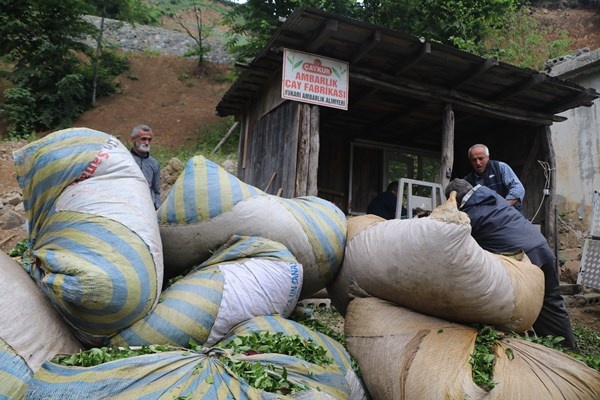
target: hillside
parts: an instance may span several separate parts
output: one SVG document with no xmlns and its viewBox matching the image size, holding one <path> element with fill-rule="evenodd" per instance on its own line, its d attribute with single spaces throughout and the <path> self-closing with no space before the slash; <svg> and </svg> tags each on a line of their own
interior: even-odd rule
<svg viewBox="0 0 600 400">
<path fill-rule="evenodd" d="M 196 61 L 173 56 L 152 55 L 141 53 L 131 53 L 129 57 L 130 61 L 130 70 L 117 78 L 118 93 L 106 98 L 99 99 L 96 107 L 84 114 L 75 122 L 75 126 L 86 127 L 113 134 L 126 143 L 132 128 L 139 123 L 144 123 L 152 127 L 155 134 L 153 146 L 175 148 L 197 141 L 199 133 L 207 127 L 222 120 L 214 114 L 218 102 L 231 83 L 224 79 L 232 67 L 227 65 L 209 64 L 205 76 L 196 75 Z"/>
</svg>

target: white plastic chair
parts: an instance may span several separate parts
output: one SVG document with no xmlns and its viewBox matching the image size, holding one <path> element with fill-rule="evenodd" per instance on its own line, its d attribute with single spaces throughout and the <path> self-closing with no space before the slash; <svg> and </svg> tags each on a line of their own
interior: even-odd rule
<svg viewBox="0 0 600 400">
<path fill-rule="evenodd" d="M 399 179 L 399 192 L 397 198 L 396 218 L 401 218 L 404 195 L 406 192 L 406 204 L 407 214 L 406 218 L 413 218 L 413 210 L 418 207 L 424 210 L 431 211 L 436 207 L 440 205 L 445 201 L 445 196 L 441 184 L 404 178 Z M 420 186 L 425 187 L 430 189 L 430 195 L 429 197 L 417 195 L 413 195 L 413 186 L 417 187 Z M 405 192 L 405 186 L 408 186 Z"/>
</svg>

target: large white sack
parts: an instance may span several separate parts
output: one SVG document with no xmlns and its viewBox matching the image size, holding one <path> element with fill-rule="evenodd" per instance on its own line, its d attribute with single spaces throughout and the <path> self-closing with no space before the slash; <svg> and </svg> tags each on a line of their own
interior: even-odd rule
<svg viewBox="0 0 600 400">
<path fill-rule="evenodd" d="M 348 350 L 360 365 L 364 382 L 375 400 L 421 400 L 439 399 L 458 400 L 499 399 L 589 400 L 597 399 L 600 392 L 600 373 L 564 353 L 525 340 L 505 337 L 496 342 L 494 350 L 495 360 L 492 379 L 497 385 L 487 392 L 473 382 L 470 361 L 477 335 L 476 329 L 421 314 L 376 298 L 356 298 L 350 302 L 345 320 L 346 341 Z"/>
<path fill-rule="evenodd" d="M 0 339 L 16 353 L 27 365 L 34 372 L 38 370 L 44 361 L 59 353 L 70 353 L 77 352 L 85 347 L 75 337 L 64 320 L 57 312 L 43 292 L 35 284 L 19 264 L 3 252 L 0 252 Z M 3 374 L 8 372 L 2 368 L 8 366 L 4 364 L 0 369 L 0 382 L 8 381 L 7 377 L 3 378 Z"/>
<path fill-rule="evenodd" d="M 222 245 L 234 234 L 265 237 L 281 243 L 287 247 L 303 266 L 304 274 L 302 296 L 307 296 L 323 288 L 335 278 L 342 261 L 346 235 L 346 218 L 342 211 L 330 202 L 314 196 L 287 199 L 266 194 L 256 188 L 241 181 L 213 162 L 201 156 L 196 156 L 188 161 L 182 174 L 178 177 L 167 198 L 158 210 L 161 237 L 165 256 L 165 272 L 167 276 L 175 276 L 205 261 L 210 255 L 210 251 Z"/>
<path fill-rule="evenodd" d="M 491 324 L 503 330 L 524 331 L 530 328 L 537 317 L 543 303 L 544 279 L 540 268 L 530 263 L 525 255 L 520 262 L 511 257 L 496 255 L 482 249 L 471 236 L 471 227 L 467 215 L 457 209 L 453 196 L 444 204 L 435 209 L 429 217 L 423 218 L 385 220 L 377 217 L 368 215 L 351 218 L 348 222 L 348 236 L 342 269 L 336 281 L 327 289 L 334 305 L 343 313 L 350 298 L 354 295 L 368 294 L 423 313 L 454 321 Z"/>
<path fill-rule="evenodd" d="M 206 262 L 176 282 L 162 293 L 159 304 L 149 315 L 110 339 L 110 346 L 134 346 L 160 343 L 188 347 L 192 338 L 198 345 L 212 346 L 231 330 L 235 325 L 254 317 L 277 314 L 287 317 L 293 312 L 300 294 L 302 282 L 302 266 L 284 246 L 268 239 L 253 237 L 234 236 Z"/>
<path fill-rule="evenodd" d="M 146 315 L 157 302 L 162 283 L 163 265 L 162 248 L 156 215 L 146 180 L 129 152 L 115 137 L 86 128 L 76 128 L 55 132 L 13 153 L 18 180 L 23 192 L 34 262 L 27 266 L 27 271 L 46 294 L 60 313 L 76 331 L 79 338 L 89 345 L 101 344 L 106 337 L 129 326 Z"/>
</svg>

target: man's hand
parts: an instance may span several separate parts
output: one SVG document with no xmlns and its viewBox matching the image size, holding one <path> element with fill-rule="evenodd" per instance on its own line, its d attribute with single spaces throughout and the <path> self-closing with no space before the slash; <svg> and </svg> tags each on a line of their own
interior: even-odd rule
<svg viewBox="0 0 600 400">
<path fill-rule="evenodd" d="M 507 202 L 512 206 L 513 206 L 519 202 L 519 200 L 517 199 L 507 199 Z"/>
</svg>

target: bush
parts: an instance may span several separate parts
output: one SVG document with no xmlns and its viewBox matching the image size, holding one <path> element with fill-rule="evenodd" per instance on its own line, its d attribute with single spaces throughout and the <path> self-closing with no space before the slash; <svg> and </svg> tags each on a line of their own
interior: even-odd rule
<svg viewBox="0 0 600 400">
<path fill-rule="evenodd" d="M 19 87 L 15 87 L 4 90 L 4 96 L 5 100 L 3 105 L 0 106 L 0 113 L 8 120 L 8 133 L 10 138 L 27 137 L 34 132 L 38 123 L 35 110 L 36 106 L 36 99 L 29 89 Z"/>
</svg>

